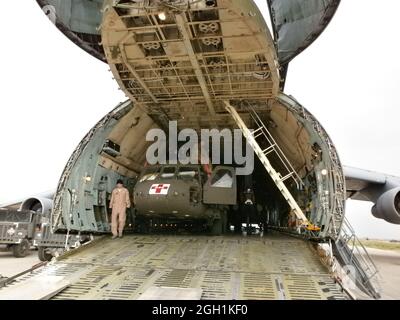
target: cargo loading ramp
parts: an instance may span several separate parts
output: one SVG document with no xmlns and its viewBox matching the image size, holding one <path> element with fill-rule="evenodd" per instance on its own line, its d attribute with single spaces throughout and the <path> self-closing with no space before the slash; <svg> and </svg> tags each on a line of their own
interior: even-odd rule
<svg viewBox="0 0 400 320">
<path fill-rule="evenodd" d="M 320 300 L 333 299 L 347 299 L 346 295 L 334 281 L 307 241 L 280 235 L 271 234 L 263 238 L 230 236 L 215 237 L 201 236 L 178 236 L 136 235 L 126 236 L 122 239 L 114 240 L 105 237 L 81 248 L 75 250 L 44 267 L 22 277 L 0 290 L 0 294 L 7 295 L 7 291 L 24 282 L 37 283 L 36 279 L 46 276 L 58 276 L 71 284 L 67 288 L 54 295 L 51 299 L 80 299 L 91 300 L 116 299 L 120 300 L 141 299 L 142 295 L 157 287 L 161 290 L 167 288 L 201 290 L 201 300 L 212 300 L 216 299 L 229 300 L 311 299 Z"/>
</svg>

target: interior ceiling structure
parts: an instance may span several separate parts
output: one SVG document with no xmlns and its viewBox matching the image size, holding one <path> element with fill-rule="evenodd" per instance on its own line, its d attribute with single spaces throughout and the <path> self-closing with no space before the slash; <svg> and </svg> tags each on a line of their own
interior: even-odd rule
<svg viewBox="0 0 400 320">
<path fill-rule="evenodd" d="M 220 0 L 210 5 L 205 2 L 194 1 L 184 10 L 176 10 L 161 6 L 147 7 L 133 6 L 126 3 L 114 6 L 112 2 L 107 6 L 103 16 L 102 31 L 102 41 L 108 62 L 118 83 L 130 99 L 140 106 L 150 115 L 167 120 L 177 120 L 180 128 L 222 128 L 235 126 L 231 117 L 225 110 L 224 101 L 241 101 L 245 100 L 264 107 L 268 99 L 275 97 L 279 90 L 279 74 L 272 36 L 257 6 L 251 1 L 245 2 L 230 0 Z M 160 11 L 166 16 L 161 20 Z"/>
<path fill-rule="evenodd" d="M 271 24 L 280 67 L 281 78 L 280 89 L 283 90 L 289 62 L 313 43 L 325 29 L 333 17 L 340 3 L 340 0 L 314 0 L 310 1 L 294 0 L 267 0 L 271 17 Z M 45 13 L 52 21 L 70 40 L 95 57 L 105 62 L 106 60 L 101 40 L 100 31 L 102 16 L 101 10 L 104 0 L 36 0 Z M 174 6 L 187 0 L 156 0 L 138 0 L 136 1 L 114 1 L 121 3 L 151 4 L 155 2 L 164 3 L 169 3 Z M 252 3 L 252 1 L 237 0 L 238 3 Z M 211 4 L 214 1 L 203 1 Z M 191 2 L 203 2 L 194 0 Z"/>
<path fill-rule="evenodd" d="M 249 105 L 253 108 L 271 129 L 284 151 L 288 155 L 297 171 L 304 173 L 306 168 L 310 166 L 310 154 L 309 135 L 300 122 L 275 100 L 279 92 L 280 80 L 279 67 L 272 37 L 262 15 L 253 1 L 241 2 L 234 0 L 220 0 L 208 6 L 206 2 L 195 1 L 184 10 L 180 10 L 158 5 L 145 7 L 126 2 L 117 4 L 111 1 L 105 5 L 102 27 L 102 42 L 107 59 L 115 78 L 130 100 L 153 119 L 162 127 L 167 127 L 167 121 L 176 120 L 180 129 L 189 128 L 197 130 L 208 128 L 237 128 L 237 124 L 225 108 L 225 101 L 229 101 L 236 109 L 249 128 L 256 129 L 249 113 Z M 128 136 L 126 143 L 133 146 Z"/>
<path fill-rule="evenodd" d="M 168 1 L 150 0 L 142 1 L 36 0 L 48 16 L 55 15 L 57 27 L 81 47 L 98 58 L 109 63 L 117 81 L 130 99 L 160 125 L 165 126 L 168 120 L 177 120 L 179 128 L 235 128 L 236 124 L 225 110 L 224 101 L 230 101 L 250 128 L 252 124 L 243 104 L 250 103 L 267 124 L 275 121 L 276 128 L 270 128 L 290 157 L 299 161 L 295 167 L 302 168 L 307 162 L 302 154 L 308 153 L 306 139 L 301 138 L 306 134 L 301 125 L 287 116 L 277 118 L 280 109 L 275 107 L 276 112 L 271 113 L 275 98 L 282 86 L 285 75 L 284 64 L 309 45 L 323 30 L 332 17 L 340 1 L 336 0 L 326 1 L 317 0 L 305 3 L 297 1 L 268 1 L 271 14 L 274 40 L 263 17 L 256 4 L 252 1 L 223 0 L 213 1 Z"/>
</svg>

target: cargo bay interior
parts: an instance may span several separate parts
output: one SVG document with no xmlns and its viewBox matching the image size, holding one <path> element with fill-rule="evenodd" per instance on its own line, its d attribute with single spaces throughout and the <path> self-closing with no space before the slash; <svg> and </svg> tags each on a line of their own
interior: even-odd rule
<svg viewBox="0 0 400 320">
<path fill-rule="evenodd" d="M 146 149 L 152 143 L 145 140 L 146 132 L 151 128 L 158 128 L 156 122 L 139 108 L 133 106 L 132 102 L 126 102 L 114 110 L 97 124 L 77 148 L 65 170 L 59 188 L 60 196 L 56 198 L 56 210 L 60 215 L 53 215 L 53 224 L 59 228 L 85 232 L 109 232 L 109 219 L 107 215 L 107 200 L 118 178 L 123 178 L 128 188 L 132 191 L 143 168 L 146 161 Z M 319 135 L 313 131 L 313 123 L 302 118 L 281 101 L 276 100 L 267 108 L 263 105 L 262 110 L 268 110 L 263 114 L 264 122 L 269 124 L 269 130 L 302 179 L 304 186 L 298 189 L 294 182 L 287 181 L 288 186 L 311 220 L 323 227 L 321 233 L 325 232 L 329 236 L 329 208 L 324 208 L 323 200 L 329 190 L 333 189 L 332 180 L 328 178 L 332 165 L 326 145 Z M 262 219 L 268 226 L 287 229 L 289 223 L 290 211 L 287 204 L 259 160 L 255 156 L 255 169 L 252 175 L 252 180 L 258 214 L 256 219 Z M 238 178 L 238 192 L 243 191 L 245 178 Z M 271 162 L 279 171 L 279 161 L 271 157 Z"/>
<path fill-rule="evenodd" d="M 119 1 L 116 5 L 111 1 L 105 3 L 101 32 L 102 43 L 108 64 L 121 88 L 131 101 L 121 105 L 95 126 L 79 146 L 65 169 L 60 185 L 53 216 L 53 227 L 75 231 L 101 232 L 109 230 L 106 204 L 108 196 L 117 178 L 123 177 L 132 191 L 145 162 L 146 150 L 150 143 L 145 140 L 146 133 L 152 128 L 167 129 L 168 121 L 177 121 L 179 129 L 192 128 L 198 131 L 203 128 L 230 129 L 237 128 L 237 124 L 224 106 L 227 102 L 234 107 L 248 128 L 256 129 L 252 113 L 257 115 L 301 180 L 296 186 L 290 178 L 285 183 L 307 216 L 309 220 L 321 227 L 318 237 L 336 236 L 341 221 L 335 219 L 335 211 L 339 206 L 337 192 L 342 189 L 338 158 L 336 151 L 328 136 L 318 121 L 292 98 L 280 93 L 280 73 L 272 37 L 264 20 L 256 5 L 252 2 L 219 0 L 215 1 L 195 1 L 182 11 L 178 8 L 146 6 L 139 1 L 135 6 L 125 1 Z M 276 188 L 265 169 L 256 158 L 256 169 L 252 176 L 256 192 L 255 196 L 258 210 L 269 226 L 286 229 L 290 223 L 290 211 L 285 200 Z M 287 175 L 277 152 L 270 155 L 271 165 L 283 176 Z M 259 144 L 263 149 L 270 147 L 270 141 L 263 141 L 262 136 Z"/>
</svg>

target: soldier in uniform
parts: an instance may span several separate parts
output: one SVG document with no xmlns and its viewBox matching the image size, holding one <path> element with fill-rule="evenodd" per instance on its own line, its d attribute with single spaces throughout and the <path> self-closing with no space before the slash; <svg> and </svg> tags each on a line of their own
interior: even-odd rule
<svg viewBox="0 0 400 320">
<path fill-rule="evenodd" d="M 112 222 L 111 226 L 113 235 L 112 239 L 118 238 L 116 237 L 122 238 L 123 234 L 123 230 L 125 225 L 126 219 L 126 209 L 130 208 L 131 204 L 129 192 L 124 186 L 123 181 L 119 179 L 117 182 L 116 188 L 112 191 L 112 194 L 110 203 L 110 207 L 112 210 Z"/>
<path fill-rule="evenodd" d="M 252 221 L 254 220 L 256 215 L 258 215 L 257 211 L 255 207 L 255 196 L 253 191 L 251 188 L 247 188 L 245 192 L 243 194 L 243 208 L 246 219 L 246 230 L 249 235 L 252 233 L 251 222 Z"/>
</svg>

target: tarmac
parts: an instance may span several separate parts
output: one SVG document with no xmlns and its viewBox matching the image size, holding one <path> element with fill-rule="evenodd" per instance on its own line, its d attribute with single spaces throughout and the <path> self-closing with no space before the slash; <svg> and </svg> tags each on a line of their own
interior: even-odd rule
<svg viewBox="0 0 400 320">
<path fill-rule="evenodd" d="M 368 253 L 369 253 L 377 267 L 378 268 L 381 280 L 380 283 L 382 287 L 382 299 L 389 300 L 400 300 L 400 251 L 384 250 L 372 248 L 367 248 Z"/>
<path fill-rule="evenodd" d="M 0 249 L 0 277 L 10 277 L 30 268 L 31 267 L 39 263 L 38 254 L 36 250 L 31 250 L 28 256 L 21 258 L 14 258 L 12 251 L 7 251 L 5 247 L 1 246 Z"/>
</svg>

